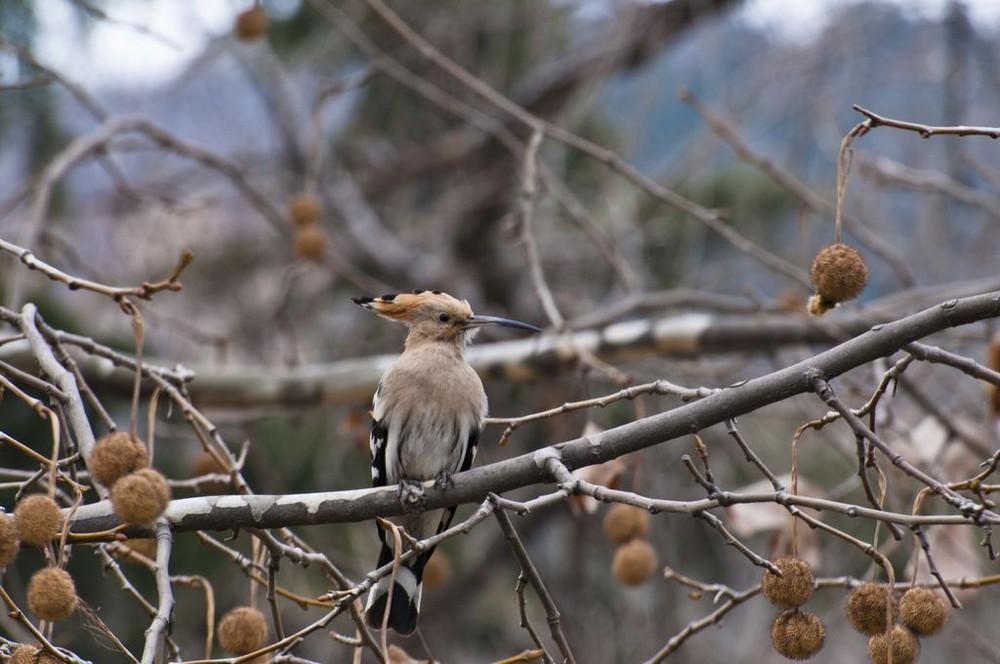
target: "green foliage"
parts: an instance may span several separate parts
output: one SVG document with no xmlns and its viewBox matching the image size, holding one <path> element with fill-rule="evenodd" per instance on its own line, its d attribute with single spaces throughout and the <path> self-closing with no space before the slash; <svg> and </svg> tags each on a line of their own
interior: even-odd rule
<svg viewBox="0 0 1000 664">
<path fill-rule="evenodd" d="M 770 178 L 756 169 L 742 164 L 733 164 L 715 171 L 711 175 L 681 188 L 681 192 L 709 208 L 726 210 L 744 232 L 760 228 L 778 230 L 774 222 L 789 210 L 788 195 Z"/>
</svg>

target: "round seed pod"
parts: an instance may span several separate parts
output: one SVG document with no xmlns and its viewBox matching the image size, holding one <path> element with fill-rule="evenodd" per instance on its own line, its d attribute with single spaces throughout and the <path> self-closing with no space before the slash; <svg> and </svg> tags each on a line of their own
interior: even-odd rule
<svg viewBox="0 0 1000 664">
<path fill-rule="evenodd" d="M 234 28 L 234 32 L 238 39 L 245 41 L 251 41 L 259 38 L 267 32 L 270 24 L 270 19 L 268 14 L 264 8 L 259 5 L 255 6 L 241 13 L 237 16 Z"/>
<path fill-rule="evenodd" d="M 320 222 L 323 215 L 323 208 L 322 203 L 318 196 L 307 192 L 303 192 L 296 195 L 291 201 L 289 205 L 289 217 L 293 224 L 298 227 L 302 227 Z"/>
<path fill-rule="evenodd" d="M 213 455 L 208 452 L 203 450 L 194 458 L 191 464 L 191 476 L 194 477 L 211 474 L 228 474 L 227 470 Z"/>
<path fill-rule="evenodd" d="M 814 578 L 810 566 L 800 559 L 785 557 L 773 562 L 781 570 L 782 576 L 778 576 L 766 569 L 762 578 L 762 592 L 769 601 L 780 608 L 789 609 L 801 606 L 811 597 L 814 589 Z"/>
<path fill-rule="evenodd" d="M 900 617 L 903 623 L 918 635 L 927 636 L 935 634 L 943 628 L 948 618 L 948 606 L 938 593 L 928 588 L 910 588 L 902 597 L 900 601 Z"/>
<path fill-rule="evenodd" d="M 771 638 L 773 646 L 778 653 L 787 658 L 795 660 L 806 660 L 815 655 L 824 645 L 825 637 L 825 626 L 819 617 L 812 613 L 795 610 L 789 610 L 783 612 L 776 617 L 771 629 Z"/>
<path fill-rule="evenodd" d="M 32 577 L 29 583 L 27 593 L 27 600 L 29 608 L 41 619 L 49 621 L 61 620 L 71 615 L 74 611 L 78 602 L 75 585 L 71 576 L 63 568 L 49 567 L 38 571 Z"/>
<path fill-rule="evenodd" d="M 865 261 L 859 252 L 851 246 L 841 243 L 835 243 L 823 248 L 815 257 L 810 270 L 811 279 L 822 304 L 831 308 L 838 303 L 856 298 L 863 290 L 868 278 L 868 271 Z"/>
<path fill-rule="evenodd" d="M 657 555 L 650 543 L 642 539 L 634 539 L 618 546 L 613 559 L 612 570 L 615 577 L 624 585 L 633 586 L 642 584 L 654 574 L 658 565 Z"/>
<path fill-rule="evenodd" d="M 11 563 L 16 557 L 19 550 L 20 542 L 16 526 L 15 519 L 6 514 L 0 514 L 0 567 L 5 567 Z"/>
<path fill-rule="evenodd" d="M 93 478 L 106 487 L 112 487 L 117 480 L 140 469 L 147 467 L 149 463 L 148 454 L 146 446 L 141 440 L 127 432 L 113 432 L 101 438 L 96 444 L 88 462 L 88 466 Z"/>
<path fill-rule="evenodd" d="M 219 624 L 218 631 L 219 644 L 225 650 L 235 655 L 243 655 L 254 651 L 265 645 L 268 633 L 267 620 L 261 612 L 253 607 L 245 606 L 234 608 L 225 614 Z"/>
<path fill-rule="evenodd" d="M 222 474 L 228 476 L 228 470 L 211 454 L 203 450 L 192 460 L 190 473 L 192 477 L 200 477 L 206 475 Z M 199 484 L 198 488 L 200 492 L 205 494 L 220 493 L 226 490 L 229 481 L 212 481 L 204 481 Z"/>
<path fill-rule="evenodd" d="M 636 538 L 646 535 L 649 531 L 650 515 L 648 511 L 638 507 L 621 503 L 617 503 L 608 510 L 602 524 L 604 533 L 608 540 L 614 544 L 619 545 Z"/>
<path fill-rule="evenodd" d="M 141 555 L 155 561 L 157 549 L 157 542 L 155 538 L 134 538 L 122 543 L 121 546 L 128 548 L 130 551 Z M 133 560 L 129 555 L 118 554 L 127 560 Z"/>
<path fill-rule="evenodd" d="M 295 232 L 293 239 L 293 251 L 299 257 L 304 259 L 318 262 L 322 259 L 326 251 L 328 240 L 327 235 L 320 225 L 316 224 L 311 224 L 298 228 Z"/>
<path fill-rule="evenodd" d="M 919 652 L 919 641 L 911 631 L 902 625 L 894 625 L 891 634 L 892 660 L 893 664 L 910 664 L 915 661 Z M 885 634 L 878 634 L 871 637 L 868 644 L 868 652 L 873 664 L 888 664 L 888 653 L 887 640 Z"/>
<path fill-rule="evenodd" d="M 111 498 L 113 510 L 126 524 L 141 525 L 150 523 L 162 514 L 170 500 L 170 488 L 165 479 L 159 472 L 152 469 L 143 469 L 118 480 L 112 489 Z"/>
<path fill-rule="evenodd" d="M 8 661 L 9 664 L 61 664 L 61 660 L 56 657 L 47 651 L 43 651 L 38 647 L 26 644 L 21 644 L 14 649 Z"/>
<path fill-rule="evenodd" d="M 443 585 L 448 581 L 452 574 L 452 564 L 449 556 L 442 550 L 438 548 L 427 562 L 422 579 L 424 587 L 430 590 L 437 588 Z"/>
<path fill-rule="evenodd" d="M 19 537 L 22 542 L 38 547 L 45 546 L 60 533 L 63 523 L 61 511 L 55 501 L 47 495 L 41 494 L 33 494 L 21 500 L 15 508 L 15 520 Z"/>
<path fill-rule="evenodd" d="M 847 615 L 849 623 L 858 631 L 869 636 L 873 636 L 885 632 L 887 625 L 887 602 L 893 601 L 893 615 L 896 615 L 895 599 L 887 585 L 871 582 L 867 582 L 853 589 L 848 598 L 847 607 Z"/>
</svg>

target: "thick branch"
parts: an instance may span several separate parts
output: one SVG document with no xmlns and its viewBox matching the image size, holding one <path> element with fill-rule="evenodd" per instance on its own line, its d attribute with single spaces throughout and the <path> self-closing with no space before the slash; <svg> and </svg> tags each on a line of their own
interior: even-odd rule
<svg viewBox="0 0 1000 664">
<path fill-rule="evenodd" d="M 453 487 L 443 490 L 430 486 L 425 489 L 426 509 L 483 500 L 490 492 L 499 493 L 550 480 L 541 463 L 555 453 L 570 470 L 605 461 L 696 432 L 798 394 L 813 391 L 812 378 L 818 373 L 831 379 L 877 358 L 889 355 L 912 342 L 949 327 L 958 326 L 1000 315 L 1000 291 L 958 300 L 953 300 L 894 322 L 882 325 L 827 351 L 779 371 L 735 385 L 694 402 L 614 428 L 455 475 Z M 175 528 L 226 528 L 253 525 L 259 527 L 370 519 L 377 515 L 399 514 L 400 508 L 395 487 L 274 497 L 258 496 L 227 496 L 192 498 L 173 502 L 167 514 Z M 81 507 L 76 516 L 74 529 L 82 532 L 108 529 L 117 523 L 106 502 Z M 892 520 L 909 526 L 914 521 Z M 962 517 L 954 515 L 955 523 L 963 523 Z M 851 506 L 854 515 L 863 508 Z"/>
<path fill-rule="evenodd" d="M 607 361 L 655 354 L 660 357 L 687 357 L 705 354 L 772 350 L 778 347 L 826 343 L 862 332 L 883 319 L 845 312 L 833 321 L 817 320 L 798 315 L 722 316 L 700 312 L 620 322 L 595 330 L 588 330 L 561 336 L 546 336 L 472 346 L 467 353 L 469 361 L 478 372 L 521 382 L 549 375 L 554 367 L 573 363 L 580 354 L 593 354 Z M 285 405 L 299 408 L 321 404 L 358 402 L 370 399 L 380 377 L 395 360 L 397 355 L 381 355 L 292 367 L 252 366 L 192 366 L 185 376 L 198 375 L 187 387 L 192 399 L 203 406 L 264 406 Z M 128 395 L 134 382 L 131 366 L 109 372 L 106 363 L 87 360 L 79 363 L 88 383 Z M 149 358 L 144 362 L 163 367 L 171 364 L 163 359 Z M 62 335 L 61 340 L 80 345 L 82 338 Z M 121 358 L 109 358 L 121 365 Z"/>
</svg>

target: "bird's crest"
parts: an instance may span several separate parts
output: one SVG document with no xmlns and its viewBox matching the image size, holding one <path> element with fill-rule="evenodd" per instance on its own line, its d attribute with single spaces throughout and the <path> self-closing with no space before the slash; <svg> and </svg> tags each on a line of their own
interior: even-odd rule
<svg viewBox="0 0 1000 664">
<path fill-rule="evenodd" d="M 421 315 L 433 311 L 449 313 L 457 317 L 467 318 L 473 314 L 468 301 L 458 299 L 446 293 L 440 291 L 422 290 L 418 289 L 409 292 L 384 294 L 376 297 L 353 297 L 353 301 L 365 309 L 398 322 L 408 322 Z"/>
</svg>

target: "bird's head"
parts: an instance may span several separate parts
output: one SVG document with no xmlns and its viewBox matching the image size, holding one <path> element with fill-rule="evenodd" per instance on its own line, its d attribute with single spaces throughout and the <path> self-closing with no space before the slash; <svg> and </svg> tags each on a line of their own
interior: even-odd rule
<svg viewBox="0 0 1000 664">
<path fill-rule="evenodd" d="M 389 294 L 376 297 L 358 297 L 352 298 L 356 304 L 385 318 L 407 325 L 410 330 L 406 345 L 423 341 L 450 341 L 465 344 L 482 326 L 497 325 L 541 332 L 539 328 L 523 322 L 499 317 L 474 314 L 468 302 L 439 291 L 415 290 L 407 293 Z"/>
</svg>

